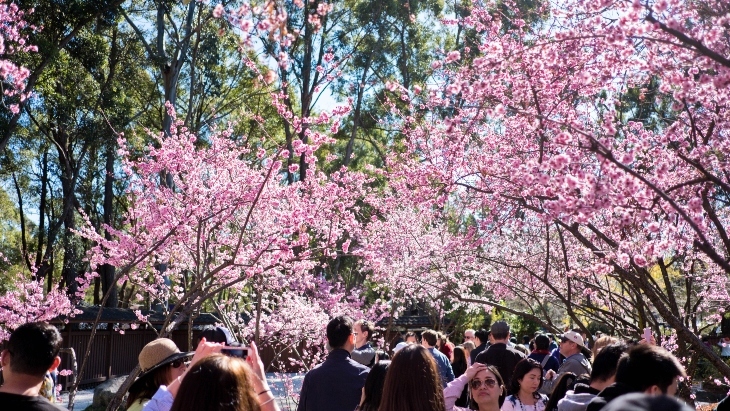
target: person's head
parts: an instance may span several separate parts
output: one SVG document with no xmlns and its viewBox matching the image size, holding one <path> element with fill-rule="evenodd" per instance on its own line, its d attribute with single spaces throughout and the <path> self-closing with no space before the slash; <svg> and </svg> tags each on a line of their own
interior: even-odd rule
<svg viewBox="0 0 730 411">
<path fill-rule="evenodd" d="M 566 357 L 566 358 L 576 354 L 581 353 L 587 358 L 591 358 L 592 354 L 590 350 L 586 348 L 584 340 L 582 336 L 578 332 L 572 331 L 566 331 L 561 337 L 561 342 L 559 346 L 560 354 Z"/>
<path fill-rule="evenodd" d="M 638 344 L 631 348 L 619 361 L 616 372 L 615 381 L 626 385 L 636 392 L 644 392 L 650 394 L 665 394 L 675 396 L 678 389 L 678 379 L 686 377 L 685 370 L 676 357 L 662 347 L 646 344 Z"/>
<path fill-rule="evenodd" d="M 474 350 L 476 347 L 474 342 L 470 341 L 467 341 L 463 343 L 462 346 L 467 353 L 467 356 L 469 356 L 472 350 Z"/>
<path fill-rule="evenodd" d="M 473 342 L 475 337 L 475 330 L 471 329 L 468 329 L 464 331 L 464 338 L 463 336 L 464 342 Z"/>
<path fill-rule="evenodd" d="M 453 357 L 452 364 L 459 364 L 463 363 L 465 366 L 467 363 L 467 354 L 463 346 L 455 346 L 453 350 Z"/>
<path fill-rule="evenodd" d="M 215 326 L 209 325 L 204 328 L 198 336 L 196 346 L 202 338 L 205 338 L 207 342 L 220 343 L 227 345 L 230 345 L 236 341 L 233 335 L 229 329 L 225 327 L 219 326 Z"/>
<path fill-rule="evenodd" d="M 351 352 L 354 350 L 355 346 L 353 332 L 353 322 L 351 318 L 347 316 L 339 316 L 334 318 L 328 323 L 326 331 L 327 339 L 331 348 L 336 349 L 341 348 Z"/>
<path fill-rule="evenodd" d="M 601 351 L 596 356 L 592 364 L 591 381 L 591 385 L 596 386 L 600 385 L 601 387 L 606 386 L 614 382 L 615 377 L 619 360 L 622 356 L 628 350 L 628 346 L 622 342 L 618 342 L 603 347 Z"/>
<path fill-rule="evenodd" d="M 382 361 L 390 360 L 390 356 L 386 351 L 379 349 L 375 351 L 375 361 L 376 363 Z"/>
<path fill-rule="evenodd" d="M 528 348 L 521 344 L 515 344 L 514 349 L 521 352 L 527 356 L 531 353 L 528 351 Z"/>
<path fill-rule="evenodd" d="M 402 349 L 411 344 L 408 343 L 406 342 L 401 342 L 397 344 L 396 345 L 393 349 L 393 353 L 394 355 L 396 354 Z"/>
<path fill-rule="evenodd" d="M 543 370 L 541 364 L 532 358 L 524 358 L 517 363 L 515 367 L 510 385 L 510 392 L 516 394 L 521 392 L 527 394 L 533 394 L 537 398 L 540 396 L 536 393 L 542 386 L 542 382 Z"/>
<path fill-rule="evenodd" d="M 423 346 L 427 348 L 431 348 L 436 347 L 437 342 L 438 338 L 438 334 L 436 331 L 432 330 L 426 330 L 422 332 L 421 337 Z"/>
<path fill-rule="evenodd" d="M 406 343 L 411 344 L 418 344 L 418 340 L 417 336 L 415 332 L 407 332 L 404 339 Z"/>
<path fill-rule="evenodd" d="M 380 361 L 371 368 L 365 381 L 365 384 L 363 388 L 363 400 L 358 410 L 361 411 L 377 411 L 381 402 L 385 380 L 387 373 L 386 373 L 392 361 Z"/>
<path fill-rule="evenodd" d="M 41 382 L 48 371 L 56 369 L 60 363 L 58 355 L 62 341 L 61 335 L 55 327 L 47 323 L 41 322 L 23 324 L 13 331 L 0 356 L 0 361 L 4 369 L 9 370 L 4 373 L 4 379 L 8 381 L 16 376 L 31 376 L 33 381 Z"/>
<path fill-rule="evenodd" d="M 257 378 L 251 372 L 244 360 L 234 357 L 222 355 L 211 355 L 201 360 L 191 367 L 183 379 L 170 411 L 256 411 L 260 409 L 257 397 L 254 391 L 252 378 Z"/>
<path fill-rule="evenodd" d="M 441 347 L 448 343 L 449 343 L 448 335 L 444 333 L 440 332 L 438 334 L 438 343 L 439 347 Z"/>
<path fill-rule="evenodd" d="M 610 336 L 602 336 L 597 338 L 591 349 L 595 357 L 602 349 L 608 345 L 613 344 L 620 342 L 618 338 Z"/>
<path fill-rule="evenodd" d="M 445 409 L 442 384 L 434 358 L 422 345 L 410 344 L 401 350 L 393 358 L 387 372 L 379 411 L 398 411 L 410 409 L 421 410 L 444 411 Z"/>
<path fill-rule="evenodd" d="M 159 338 L 145 345 L 141 351 L 138 357 L 141 373 L 129 389 L 129 395 L 127 401 L 128 406 L 140 399 L 150 399 L 161 385 L 168 385 L 176 378 L 183 375 L 186 369 L 186 361 L 193 353 L 185 353 L 181 352 L 172 340 L 165 338 Z"/>
<path fill-rule="evenodd" d="M 500 409 L 504 403 L 506 396 L 506 390 L 505 383 L 501 375 L 495 366 L 489 365 L 483 370 L 479 371 L 469 383 L 470 397 L 470 409 L 478 409 L 481 404 L 484 408 Z M 491 407 L 484 407 L 486 405 L 491 405 Z"/>
<path fill-rule="evenodd" d="M 535 337 L 534 341 L 535 345 L 535 350 L 541 351 L 545 351 L 549 350 L 550 340 L 547 336 L 543 334 L 539 334 L 539 335 Z"/>
<path fill-rule="evenodd" d="M 489 339 L 489 333 L 486 329 L 481 329 L 475 332 L 475 345 L 478 346 L 487 343 Z"/>
<path fill-rule="evenodd" d="M 359 320 L 353 325 L 355 340 L 355 346 L 360 347 L 364 345 L 369 342 L 372 337 L 374 329 L 372 323 L 366 320 Z"/>
<path fill-rule="evenodd" d="M 507 322 L 501 320 L 494 322 L 491 326 L 490 331 L 493 338 L 495 342 L 500 342 L 505 343 L 509 341 L 510 335 L 510 328 Z"/>
</svg>

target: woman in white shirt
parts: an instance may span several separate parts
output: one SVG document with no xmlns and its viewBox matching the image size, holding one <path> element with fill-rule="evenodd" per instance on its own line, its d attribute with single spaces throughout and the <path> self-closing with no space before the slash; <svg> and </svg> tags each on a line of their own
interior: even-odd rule
<svg viewBox="0 0 730 411">
<path fill-rule="evenodd" d="M 542 385 L 543 370 L 541 364 L 535 360 L 530 358 L 525 358 L 517 363 L 513 374 L 510 389 L 514 394 L 507 397 L 501 411 L 545 411 L 548 400 L 547 396 L 538 392 Z"/>
</svg>

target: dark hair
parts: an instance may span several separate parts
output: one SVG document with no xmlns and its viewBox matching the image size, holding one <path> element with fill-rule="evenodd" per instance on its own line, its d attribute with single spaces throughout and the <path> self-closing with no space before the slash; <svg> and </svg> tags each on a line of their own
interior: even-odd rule
<svg viewBox="0 0 730 411">
<path fill-rule="evenodd" d="M 183 379 L 170 411 L 185 411 L 189 410 L 202 411 L 259 411 L 260 407 L 254 391 L 248 367 L 243 359 L 222 355 L 212 355 L 199 361 L 188 371 Z"/>
<path fill-rule="evenodd" d="M 433 347 L 436 346 L 437 341 L 438 337 L 438 333 L 436 331 L 432 330 L 426 330 L 421 333 L 422 340 L 425 340 L 429 345 Z"/>
<path fill-rule="evenodd" d="M 62 338 L 56 327 L 44 322 L 37 322 L 23 324 L 13 331 L 5 347 L 10 355 L 10 368 L 16 373 L 30 375 L 38 377 L 44 376 L 46 372 L 50 369 L 59 353 L 62 342 Z"/>
<path fill-rule="evenodd" d="M 540 382 L 538 387 L 538 391 L 542 387 L 543 381 L 542 382 L 543 369 L 540 363 L 531 358 L 522 358 L 515 366 L 510 384 L 510 392 L 517 396 L 520 390 L 520 385 L 519 380 L 524 378 L 524 376 L 534 369 L 538 369 L 540 372 Z M 535 391 L 535 398 L 539 398 L 539 395 Z"/>
<path fill-rule="evenodd" d="M 128 392 L 128 396 L 126 404 L 126 408 L 130 408 L 138 399 L 151 399 L 161 385 L 167 385 L 171 382 L 168 381 L 171 364 L 167 364 L 160 367 L 150 373 L 145 375 L 133 383 Z"/>
<path fill-rule="evenodd" d="M 414 337 L 416 340 L 417 341 L 419 340 L 418 337 L 415 332 L 410 331 L 405 334 L 404 341 L 405 341 L 410 337 Z"/>
<path fill-rule="evenodd" d="M 367 332 L 368 334 L 368 340 L 372 338 L 375 330 L 372 323 L 366 320 L 360 320 L 356 322 L 356 324 L 360 324 L 361 331 Z"/>
<path fill-rule="evenodd" d="M 234 341 L 233 337 L 230 331 L 226 328 L 218 326 L 213 326 L 209 325 L 204 328 L 198 336 L 197 340 L 198 344 L 204 336 L 207 342 L 221 343 L 228 344 Z"/>
<path fill-rule="evenodd" d="M 553 386 L 551 394 L 550 394 L 548 403 L 546 405 L 545 410 L 554 410 L 558 408 L 558 401 L 565 397 L 568 390 L 573 389 L 575 382 L 577 378 L 575 373 L 570 372 L 564 372 L 558 379 Z"/>
<path fill-rule="evenodd" d="M 465 349 L 461 346 L 456 346 L 453 350 L 453 361 L 451 363 L 455 378 L 465 373 L 465 372 L 468 367 Z"/>
<path fill-rule="evenodd" d="M 371 368 L 365 381 L 364 388 L 364 400 L 362 404 L 358 409 L 360 411 L 377 411 L 381 402 L 386 375 L 387 370 L 391 363 L 391 361 L 380 361 Z"/>
<path fill-rule="evenodd" d="M 347 316 L 339 316 L 334 318 L 328 323 L 326 331 L 327 338 L 329 343 L 332 348 L 342 348 L 346 343 L 353 332 L 353 322 L 351 318 Z"/>
<path fill-rule="evenodd" d="M 668 388 L 676 377 L 683 377 L 686 375 L 683 367 L 673 355 L 666 350 L 657 346 L 646 344 L 638 344 L 630 349 L 626 355 L 622 356 L 618 363 L 615 381 L 621 383 L 628 385 L 633 391 L 642 392 L 656 384 L 664 394 Z"/>
<path fill-rule="evenodd" d="M 383 361 L 390 360 L 390 356 L 386 351 L 379 349 L 377 350 L 376 351 L 376 355 L 378 362 Z"/>
<path fill-rule="evenodd" d="M 549 350 L 550 340 L 547 336 L 543 334 L 538 334 L 540 335 L 536 336 L 534 340 L 536 349 L 539 350 Z"/>
<path fill-rule="evenodd" d="M 437 366 L 433 357 L 422 345 L 410 344 L 402 349 L 394 356 L 386 376 L 381 403 L 378 411 L 399 411 L 406 410 L 445 411 L 445 406 L 442 385 Z"/>
<path fill-rule="evenodd" d="M 505 383 L 503 378 L 496 367 L 492 365 L 487 365 L 486 370 L 494 374 L 498 386 L 502 387 L 498 402 L 500 408 L 502 407 L 505 401 L 507 395 Z M 478 410 L 478 406 L 475 401 L 472 395 L 470 395 L 469 409 Z"/>
<path fill-rule="evenodd" d="M 488 342 L 489 337 L 489 333 L 487 330 L 483 329 L 479 329 L 479 330 L 475 332 L 475 337 L 479 339 L 482 344 Z"/>
<path fill-rule="evenodd" d="M 592 365 L 591 380 L 594 381 L 606 381 L 616 374 L 618 363 L 621 357 L 628 349 L 628 345 L 622 342 L 611 344 L 602 348 L 595 358 Z"/>
</svg>

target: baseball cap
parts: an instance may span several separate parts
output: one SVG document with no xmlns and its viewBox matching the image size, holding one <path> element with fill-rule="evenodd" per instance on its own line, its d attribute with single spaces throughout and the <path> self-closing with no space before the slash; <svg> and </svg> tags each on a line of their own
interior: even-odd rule
<svg viewBox="0 0 730 411">
<path fill-rule="evenodd" d="M 409 344 L 405 342 L 401 342 L 397 344 L 393 349 L 394 354 L 409 345 Z"/>
<path fill-rule="evenodd" d="M 585 344 L 581 335 L 578 333 L 574 331 L 568 331 L 566 332 L 560 336 L 561 339 L 567 341 L 571 341 L 575 343 L 581 347 L 585 347 Z"/>
</svg>

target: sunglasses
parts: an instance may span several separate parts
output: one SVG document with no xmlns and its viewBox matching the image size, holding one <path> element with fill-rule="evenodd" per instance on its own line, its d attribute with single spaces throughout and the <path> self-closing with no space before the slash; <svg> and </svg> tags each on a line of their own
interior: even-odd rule
<svg viewBox="0 0 730 411">
<path fill-rule="evenodd" d="M 497 384 L 497 380 L 489 378 L 483 381 L 479 380 L 472 380 L 470 383 L 471 388 L 475 390 L 480 388 L 483 383 L 486 387 L 490 388 L 494 388 Z"/>
<path fill-rule="evenodd" d="M 176 369 L 187 363 L 183 360 L 185 359 L 177 359 L 170 363 L 171 367 Z"/>
</svg>

